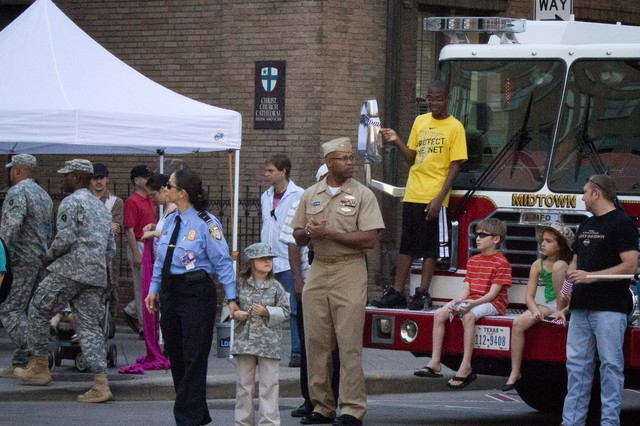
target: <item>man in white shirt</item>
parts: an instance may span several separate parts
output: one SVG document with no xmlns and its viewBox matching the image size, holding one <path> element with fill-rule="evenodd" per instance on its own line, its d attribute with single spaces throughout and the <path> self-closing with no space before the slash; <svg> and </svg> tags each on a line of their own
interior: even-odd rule
<svg viewBox="0 0 640 426">
<path fill-rule="evenodd" d="M 300 367 L 300 341 L 296 323 L 297 311 L 297 306 L 295 301 L 293 275 L 289 264 L 288 249 L 287 244 L 280 242 L 280 233 L 285 221 L 286 216 L 294 202 L 298 201 L 302 195 L 303 189 L 295 184 L 289 177 L 291 169 L 291 162 L 285 154 L 276 154 L 265 161 L 265 176 L 270 186 L 261 196 L 261 211 L 262 215 L 261 242 L 269 244 L 273 251 L 278 257 L 273 258 L 273 270 L 276 278 L 290 294 L 290 308 L 291 352 L 290 367 Z"/>
</svg>

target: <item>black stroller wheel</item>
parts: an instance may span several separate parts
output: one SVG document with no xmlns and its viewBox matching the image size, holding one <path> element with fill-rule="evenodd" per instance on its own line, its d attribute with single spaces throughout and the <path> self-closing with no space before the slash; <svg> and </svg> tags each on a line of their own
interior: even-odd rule
<svg viewBox="0 0 640 426">
<path fill-rule="evenodd" d="M 86 361 L 86 360 L 82 352 L 79 352 L 76 357 L 75 359 L 75 363 L 76 369 L 80 372 L 84 372 L 86 371 L 88 367 Z"/>
<path fill-rule="evenodd" d="M 117 347 L 115 344 L 111 344 L 109 347 L 107 355 L 107 363 L 108 367 L 112 368 L 117 366 Z"/>
<path fill-rule="evenodd" d="M 56 353 L 55 352 L 54 362 L 55 366 L 61 366 L 62 358 L 62 348 L 60 347 L 58 347 Z"/>
<path fill-rule="evenodd" d="M 54 354 L 49 350 L 47 350 L 47 354 L 48 364 L 49 370 L 52 371 L 54 370 L 56 365 L 60 365 L 55 363 L 56 360 Z"/>
</svg>

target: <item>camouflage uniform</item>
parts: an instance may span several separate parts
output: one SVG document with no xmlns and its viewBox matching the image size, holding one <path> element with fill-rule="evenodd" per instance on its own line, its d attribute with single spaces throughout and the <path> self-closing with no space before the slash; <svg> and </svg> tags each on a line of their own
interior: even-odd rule
<svg viewBox="0 0 640 426">
<path fill-rule="evenodd" d="M 248 311 L 254 301 L 266 307 L 270 314 L 268 321 L 257 315 L 251 315 L 247 321 L 238 322 L 234 331 L 234 339 L 231 353 L 235 355 L 240 354 L 247 354 L 262 357 L 280 359 L 280 355 L 282 342 L 281 323 L 289 318 L 290 312 L 289 297 L 279 282 L 273 278 L 263 283 L 261 288 L 257 288 L 254 280 L 250 277 L 249 279 L 239 279 L 237 294 L 239 310 Z"/>
<path fill-rule="evenodd" d="M 14 278 L 10 294 L 4 303 L 0 307 L 0 320 L 6 329 L 15 347 L 12 361 L 13 365 L 25 365 L 28 359 L 27 342 L 27 321 L 26 310 L 31 295 L 38 281 L 39 273 L 41 269 L 41 259 L 44 255 L 52 237 L 52 201 L 49 195 L 32 179 L 24 179 L 12 186 L 7 193 L 2 209 L 2 218 L 0 228 L 0 236 L 5 242 L 9 251 Z"/>
<path fill-rule="evenodd" d="M 260 417 L 259 424 L 281 424 L 278 405 L 279 391 L 279 363 L 282 337 L 281 326 L 290 316 L 290 296 L 275 278 L 269 278 L 263 282 L 256 282 L 253 277 L 239 279 L 237 291 L 237 303 L 240 310 L 249 312 L 249 317 L 243 321 L 237 321 L 234 336 L 233 344 L 231 352 L 236 355 L 237 367 L 236 401 L 234 416 L 236 425 L 255 425 L 255 416 L 253 398 L 255 385 L 256 369 L 259 377 Z M 264 243 L 256 243 L 245 249 L 245 258 L 256 259 L 274 256 L 269 245 Z M 269 317 L 265 318 L 250 311 L 254 301 L 268 309 Z"/>
<path fill-rule="evenodd" d="M 29 325 L 28 332 L 29 348 L 34 356 L 46 356 L 49 330 L 49 321 L 54 312 L 62 307 L 68 302 L 76 318 L 76 324 L 82 350 L 90 370 L 95 373 L 103 374 L 107 372 L 106 360 L 105 337 L 100 323 L 104 314 L 104 292 L 107 285 L 107 265 L 115 255 L 115 243 L 110 212 L 87 188 L 77 190 L 61 202 L 57 217 L 57 234 L 46 255 L 53 261 L 47 268 L 50 273 L 37 288 L 29 307 Z"/>
</svg>

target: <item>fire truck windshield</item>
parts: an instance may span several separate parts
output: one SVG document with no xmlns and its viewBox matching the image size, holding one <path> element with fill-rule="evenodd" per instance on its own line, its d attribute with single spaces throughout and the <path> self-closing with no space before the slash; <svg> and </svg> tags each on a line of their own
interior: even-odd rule
<svg viewBox="0 0 640 426">
<path fill-rule="evenodd" d="M 455 181 L 454 188 L 464 190 L 540 191 L 545 183 L 552 192 L 580 194 L 587 177 L 596 173 L 607 173 L 615 179 L 621 195 L 640 195 L 640 101 L 640 59 L 577 59 L 568 71 L 562 59 L 477 59 L 473 60 L 453 59 L 440 62 L 437 76 L 451 83 L 450 112 L 465 125 L 469 158 Z"/>
<path fill-rule="evenodd" d="M 640 196 L 640 63 L 639 59 L 629 60 L 588 60 L 582 59 L 573 63 L 569 73 L 569 85 L 562 108 L 557 147 L 553 154 L 549 185 L 554 192 L 580 192 L 584 183 L 589 176 L 596 173 L 607 173 L 614 179 L 619 194 Z"/>
<path fill-rule="evenodd" d="M 450 112 L 464 124 L 466 132 L 469 160 L 465 163 L 454 184 L 456 189 L 479 189 L 533 191 L 539 190 L 543 185 L 559 114 L 566 71 L 565 63 L 560 60 L 507 60 L 480 59 L 476 60 L 452 60 L 440 62 L 438 73 L 439 77 L 451 83 L 451 95 Z"/>
</svg>

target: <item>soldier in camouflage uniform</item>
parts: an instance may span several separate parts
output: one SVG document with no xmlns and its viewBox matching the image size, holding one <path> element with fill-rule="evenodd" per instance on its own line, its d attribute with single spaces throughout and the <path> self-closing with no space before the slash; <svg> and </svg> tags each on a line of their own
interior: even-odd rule
<svg viewBox="0 0 640 426">
<path fill-rule="evenodd" d="M 269 245 L 264 243 L 255 243 L 245 249 L 247 264 L 238 283 L 237 294 L 239 310 L 232 315 L 237 321 L 231 353 L 237 357 L 237 374 L 235 418 L 235 425 L 255 425 L 253 399 L 256 367 L 259 375 L 260 419 L 259 424 L 281 424 L 278 405 L 279 389 L 278 383 L 279 363 L 282 339 L 281 324 L 290 317 L 289 295 L 274 277 L 273 262 L 274 255 Z"/>
<path fill-rule="evenodd" d="M 87 160 L 75 159 L 67 162 L 58 172 L 64 174 L 63 189 L 73 193 L 61 202 L 57 217 L 57 234 L 43 261 L 49 274 L 38 287 L 29 305 L 28 326 L 28 338 L 31 355 L 27 369 L 15 368 L 15 375 L 27 384 L 46 385 L 51 381 L 47 357 L 47 343 L 49 335 L 49 319 L 68 302 L 76 318 L 76 325 L 83 353 L 89 368 L 95 374 L 93 388 L 77 398 L 79 402 L 102 402 L 112 399 L 107 379 L 105 336 L 100 325 L 104 314 L 104 293 L 107 286 L 107 267 L 115 253 L 115 243 L 110 211 L 89 190 L 93 169 L 92 163 Z"/>
<path fill-rule="evenodd" d="M 27 342 L 27 321 L 26 310 L 32 293 L 38 281 L 41 269 L 40 259 L 44 256 L 52 236 L 52 201 L 49 195 L 37 184 L 33 178 L 36 167 L 36 158 L 28 154 L 13 155 L 11 162 L 5 166 L 10 169 L 10 179 L 13 186 L 7 192 L 2 209 L 2 218 L 0 228 L 0 237 L 4 240 L 9 252 L 14 278 L 10 293 L 5 302 L 0 305 L 0 320 L 7 331 L 15 347 L 11 366 L 0 370 L 0 377 L 13 379 L 15 367 L 26 365 L 28 359 Z"/>
</svg>

